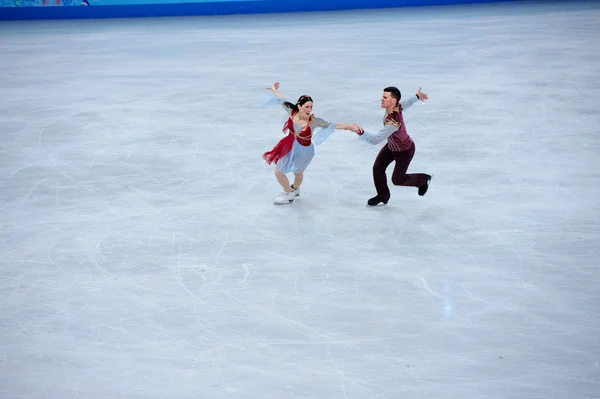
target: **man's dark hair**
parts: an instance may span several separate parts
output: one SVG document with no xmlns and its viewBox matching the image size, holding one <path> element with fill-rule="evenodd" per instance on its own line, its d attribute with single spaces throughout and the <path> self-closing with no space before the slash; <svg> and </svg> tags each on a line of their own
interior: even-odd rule
<svg viewBox="0 0 600 399">
<path fill-rule="evenodd" d="M 392 98 L 394 98 L 398 101 L 396 102 L 399 103 L 401 98 L 401 93 L 399 89 L 395 87 L 391 86 L 384 88 L 384 92 L 387 92 L 391 94 Z"/>
</svg>

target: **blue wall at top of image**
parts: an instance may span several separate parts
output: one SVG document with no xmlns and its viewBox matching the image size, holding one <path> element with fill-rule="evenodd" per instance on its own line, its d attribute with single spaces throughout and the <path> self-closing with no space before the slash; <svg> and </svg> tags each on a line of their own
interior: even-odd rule
<svg viewBox="0 0 600 399">
<path fill-rule="evenodd" d="M 0 0 L 0 19 L 5 20 L 40 19 L 102 18 L 152 17 L 173 16 L 218 15 L 293 12 L 386 8 L 486 3 L 516 1 L 520 0 L 219 0 L 37 0 Z"/>
</svg>

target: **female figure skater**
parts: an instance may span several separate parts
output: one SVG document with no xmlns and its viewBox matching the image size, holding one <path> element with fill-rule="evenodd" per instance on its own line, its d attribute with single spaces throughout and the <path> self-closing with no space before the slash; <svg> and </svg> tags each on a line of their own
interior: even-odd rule
<svg viewBox="0 0 600 399">
<path fill-rule="evenodd" d="M 318 145 L 325 141 L 336 129 L 356 131 L 358 126 L 344 123 L 328 122 L 312 114 L 313 101 L 311 97 L 306 95 L 300 96 L 295 105 L 285 100 L 283 95 L 278 92 L 279 82 L 275 82 L 268 90 L 272 91 L 275 97 L 268 101 L 263 106 L 273 103 L 281 104 L 290 116 L 283 127 L 283 131 L 288 133 L 272 150 L 264 153 L 263 158 L 269 164 L 276 162 L 275 175 L 284 192 L 277 196 L 274 201 L 275 204 L 291 204 L 299 194 L 304 172 L 314 157 L 314 144 Z M 294 181 L 291 186 L 286 175 L 288 173 L 294 173 Z M 319 129 L 317 133 L 313 133 L 315 129 Z"/>
</svg>

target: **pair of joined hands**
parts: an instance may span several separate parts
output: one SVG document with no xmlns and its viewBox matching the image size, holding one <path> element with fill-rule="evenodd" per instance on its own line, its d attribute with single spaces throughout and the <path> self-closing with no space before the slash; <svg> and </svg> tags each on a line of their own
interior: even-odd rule
<svg viewBox="0 0 600 399">
<path fill-rule="evenodd" d="M 360 135 L 364 133 L 364 129 L 360 126 L 356 124 L 352 124 L 345 130 L 348 130 Z"/>
</svg>

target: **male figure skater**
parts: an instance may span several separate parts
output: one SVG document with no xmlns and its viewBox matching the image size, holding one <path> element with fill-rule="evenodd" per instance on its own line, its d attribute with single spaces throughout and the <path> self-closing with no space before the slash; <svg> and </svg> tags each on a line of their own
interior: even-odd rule
<svg viewBox="0 0 600 399">
<path fill-rule="evenodd" d="M 380 106 L 386 110 L 383 120 L 384 127 L 376 133 L 367 132 L 358 125 L 353 131 L 358 134 L 360 139 L 372 144 L 377 144 L 387 139 L 387 143 L 378 154 L 373 165 L 373 179 L 377 195 L 367 201 L 368 206 L 375 206 L 381 203 L 387 204 L 391 195 L 387 182 L 386 169 L 395 160 L 395 165 L 392 176 L 392 183 L 397 186 L 403 186 L 418 187 L 418 195 L 423 196 L 427 192 L 431 179 L 431 175 L 422 173 L 410 174 L 406 173 L 415 152 L 415 144 L 407 132 L 403 117 L 403 112 L 419 100 L 424 101 L 429 97 L 419 89 L 415 95 L 400 103 L 401 94 L 398 88 L 391 86 L 384 88 Z"/>
</svg>

